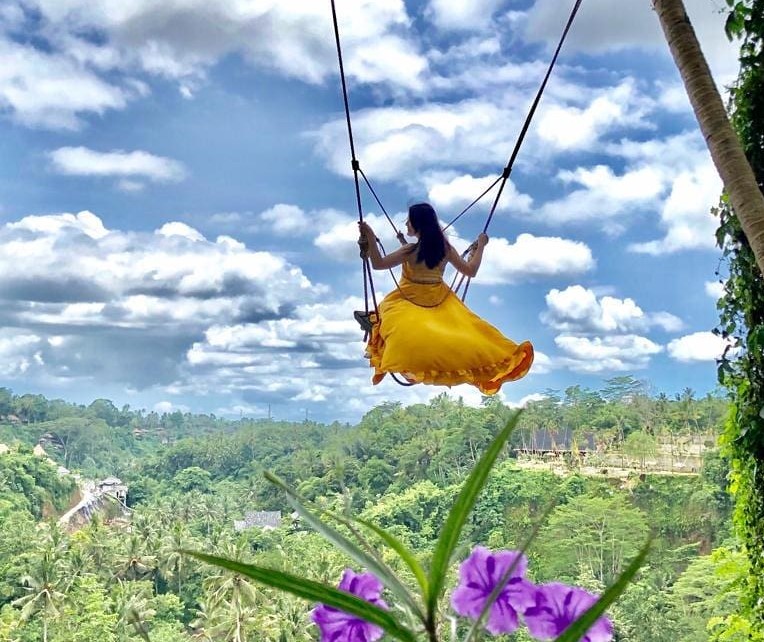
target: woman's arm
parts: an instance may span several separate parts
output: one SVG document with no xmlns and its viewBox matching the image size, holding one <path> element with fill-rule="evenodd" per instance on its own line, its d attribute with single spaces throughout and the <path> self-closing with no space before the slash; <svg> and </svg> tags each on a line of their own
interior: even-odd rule
<svg viewBox="0 0 764 642">
<path fill-rule="evenodd" d="M 375 234 L 370 226 L 365 222 L 359 224 L 361 238 L 366 240 L 370 262 L 373 269 L 382 270 L 395 267 L 403 263 L 406 258 L 414 248 L 414 244 L 408 244 L 399 248 L 393 252 L 383 257 L 380 253 Z"/>
<path fill-rule="evenodd" d="M 475 277 L 481 264 L 482 260 L 483 250 L 488 241 L 488 237 L 485 233 L 481 233 L 478 237 L 475 247 L 467 261 L 466 262 L 450 244 L 447 255 L 448 261 L 461 273 L 470 278 Z"/>
</svg>

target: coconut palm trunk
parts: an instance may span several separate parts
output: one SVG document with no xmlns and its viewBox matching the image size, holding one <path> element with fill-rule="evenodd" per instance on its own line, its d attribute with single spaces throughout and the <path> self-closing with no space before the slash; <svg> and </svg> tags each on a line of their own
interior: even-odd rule
<svg viewBox="0 0 764 642">
<path fill-rule="evenodd" d="M 721 98 L 684 7 L 682 0 L 652 0 L 653 7 L 657 14 L 676 65 L 680 73 L 692 107 L 717 170 L 723 182 L 731 204 L 754 253 L 760 270 L 764 275 L 764 197 L 741 145 L 730 123 Z"/>
</svg>

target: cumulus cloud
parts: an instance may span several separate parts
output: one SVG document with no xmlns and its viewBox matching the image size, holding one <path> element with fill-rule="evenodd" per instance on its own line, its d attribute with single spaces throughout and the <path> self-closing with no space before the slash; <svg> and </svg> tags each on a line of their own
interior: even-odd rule
<svg viewBox="0 0 764 642">
<path fill-rule="evenodd" d="M 175 182 L 183 180 L 186 174 L 183 164 L 178 161 L 139 150 L 128 152 L 120 150 L 101 152 L 84 147 L 61 147 L 48 153 L 54 170 L 59 173 L 76 176 L 115 177 L 141 178 L 156 182 Z M 130 180 L 121 182 L 122 188 L 128 190 L 141 189 L 141 184 Z"/>
<path fill-rule="evenodd" d="M 8 327 L 0 329 L 0 376 L 11 378 L 30 374 L 30 370 L 45 365 L 42 357 L 43 339 L 36 334 L 22 329 Z"/>
<path fill-rule="evenodd" d="M 655 204 L 664 187 L 664 177 L 656 168 L 648 166 L 626 171 L 617 176 L 611 167 L 603 165 L 599 165 L 592 168 L 579 168 L 573 171 L 563 170 L 557 176 L 564 184 L 577 187 L 561 198 L 548 201 L 540 208 L 540 214 L 544 219 L 553 223 L 564 223 L 597 220 L 604 221 L 603 226 L 612 231 L 619 231 L 624 224 L 618 219 L 641 208 Z"/>
<path fill-rule="evenodd" d="M 439 174 L 425 176 L 424 181 L 427 186 L 428 200 L 440 211 L 448 211 L 456 214 L 486 190 L 492 184 L 496 181 L 497 176 L 474 177 L 469 174 L 453 176 L 446 176 Z M 497 211 L 521 212 L 526 213 L 530 210 L 533 200 L 531 196 L 520 193 L 512 181 L 508 180 L 505 186 L 501 197 L 497 205 Z M 493 188 L 475 207 L 488 210 L 495 199 L 497 187 Z"/>
<path fill-rule="evenodd" d="M 645 313 L 631 298 L 620 299 L 606 294 L 600 297 L 591 290 L 576 284 L 563 290 L 551 289 L 546 296 L 546 309 L 541 315 L 542 323 L 561 333 L 554 338 L 560 354 L 552 358 L 553 365 L 584 373 L 618 372 L 646 368 L 652 356 L 661 352 L 663 347 L 641 334 L 655 328 L 668 332 L 674 332 L 683 328 L 684 324 L 679 318 L 668 312 Z"/>
<path fill-rule="evenodd" d="M 484 257 L 476 283 L 490 285 L 502 283 L 517 283 L 552 277 L 580 275 L 593 269 L 595 264 L 590 248 L 584 243 L 556 237 L 539 237 L 528 234 L 520 234 L 514 243 L 500 237 L 491 239 L 484 252 Z"/>
<path fill-rule="evenodd" d="M 327 221 L 327 224 L 320 228 L 310 228 L 310 232 L 316 235 L 314 239 L 314 245 L 325 253 L 328 258 L 348 263 L 353 262 L 360 264 L 358 243 L 359 233 L 357 218 L 347 215 L 343 217 L 338 217 L 335 222 Z M 382 243 L 386 253 L 390 253 L 400 245 L 390 224 L 384 216 L 376 214 L 366 214 L 363 219 L 371 226 Z M 402 213 L 390 213 L 391 218 L 397 230 L 405 232 L 405 221 L 406 215 Z"/>
<path fill-rule="evenodd" d="M 661 352 L 664 348 L 645 337 L 630 334 L 599 337 L 584 337 L 563 334 L 556 337 L 555 342 L 562 352 L 562 357 L 558 359 L 560 364 L 575 371 L 584 373 L 619 372 L 635 370 L 647 367 L 652 356 Z"/>
<path fill-rule="evenodd" d="M 603 150 L 612 158 L 609 164 L 560 170 L 556 177 L 566 190 L 562 196 L 546 201 L 539 209 L 545 220 L 554 223 L 585 223 L 594 222 L 608 234 L 620 235 L 636 218 L 655 213 L 666 235 L 660 239 L 630 244 L 629 251 L 656 255 L 692 249 L 713 248 L 716 223 L 709 210 L 718 202 L 721 185 L 701 137 L 695 130 L 674 135 L 641 141 L 626 139 L 604 145 Z M 615 171 L 612 166 L 624 162 L 623 170 Z"/>
<path fill-rule="evenodd" d="M 419 173 L 423 168 L 441 170 L 467 165 L 481 168 L 494 167 L 500 172 L 513 145 L 516 132 L 524 116 L 517 103 L 497 104 L 485 99 L 466 99 L 451 103 L 429 103 L 410 108 L 397 106 L 356 110 L 353 123 L 355 136 L 359 147 L 358 153 L 372 178 L 383 180 L 404 180 Z M 346 153 L 336 142 L 340 137 L 346 136 L 344 120 L 337 119 L 325 124 L 312 133 L 317 151 L 331 170 L 342 176 L 349 175 Z"/>
<path fill-rule="evenodd" d="M 129 100 L 140 93 L 135 87 L 118 87 L 103 79 L 96 73 L 65 56 L 38 50 L 29 45 L 22 45 L 3 38 L 0 33 L 0 59 L 4 61 L 0 69 L 0 110 L 9 112 L 14 119 L 23 125 L 43 128 L 77 130 L 83 125 L 82 117 L 88 114 L 103 114 L 106 110 L 123 109 Z"/>
<path fill-rule="evenodd" d="M 533 393 L 522 397 L 518 402 L 509 402 L 508 405 L 513 408 L 525 408 L 528 404 L 546 399 L 546 395 L 539 393 Z"/>
<path fill-rule="evenodd" d="M 180 90 L 189 95 L 212 64 L 226 55 L 237 52 L 255 65 L 270 68 L 305 81 L 316 83 L 335 73 L 336 63 L 330 14 L 326 6 L 311 2 L 287 3 L 270 0 L 253 4 L 245 0 L 237 0 L 220 4 L 189 0 L 160 4 L 147 0 L 132 1 L 128 7 L 118 7 L 108 0 L 32 0 L 26 4 L 34 6 L 44 19 L 42 33 L 60 49 L 91 64 L 130 68 L 180 81 Z M 363 0 L 359 2 L 340 0 L 337 6 L 344 47 L 346 72 L 352 77 L 362 82 L 391 84 L 409 89 L 416 88 L 427 63 L 414 44 L 404 36 L 409 20 L 403 1 Z M 105 36 L 105 43 L 95 46 L 80 34 L 96 30 Z"/>
<path fill-rule="evenodd" d="M 631 251 L 654 255 L 666 254 L 689 249 L 711 249 L 715 247 L 715 231 L 718 226 L 718 222 L 711 212 L 711 207 L 717 203 L 722 189 L 722 182 L 709 158 L 704 164 L 691 170 L 679 173 L 673 180 L 670 193 L 661 211 L 661 224 L 667 231 L 662 239 L 629 245 Z"/>
<path fill-rule="evenodd" d="M 296 205 L 291 204 L 279 203 L 259 214 L 256 218 L 256 223 L 250 227 L 254 230 L 264 229 L 279 236 L 308 235 L 314 235 L 317 231 L 322 230 L 338 225 L 347 225 L 350 220 L 349 216 L 337 210 L 331 209 L 312 210 L 307 211 Z"/>
<path fill-rule="evenodd" d="M 716 300 L 722 297 L 724 294 L 725 283 L 718 281 L 714 281 L 710 282 L 705 282 L 704 286 L 705 292 L 707 295 Z"/>
<path fill-rule="evenodd" d="M 540 317 L 544 323 L 555 330 L 572 333 L 628 333 L 636 331 L 644 331 L 652 327 L 658 327 L 669 333 L 683 328 L 682 320 L 667 312 L 645 313 L 632 298 L 621 299 L 609 296 L 598 298 L 594 292 L 580 285 L 574 285 L 563 290 L 553 289 L 548 292 L 545 298 L 547 309 Z"/>
<path fill-rule="evenodd" d="M 680 362 L 686 363 L 699 362 L 707 362 L 719 359 L 732 342 L 721 337 L 711 332 L 697 332 L 672 340 L 667 346 L 667 351 L 670 357 Z M 732 348 L 732 355 L 737 352 Z"/>
<path fill-rule="evenodd" d="M 480 94 L 458 100 L 434 101 L 409 107 L 400 105 L 355 110 L 353 123 L 359 156 L 374 178 L 427 186 L 433 176 L 450 172 L 453 178 L 466 168 L 495 169 L 496 175 L 500 174 L 515 144 L 530 102 L 527 75 L 510 75 L 489 92 L 454 80 L 433 79 L 433 83 L 469 94 L 472 89 Z M 561 153 L 600 148 L 603 139 L 614 131 L 648 127 L 647 117 L 655 108 L 655 102 L 638 89 L 633 81 L 627 79 L 614 87 L 590 87 L 580 82 L 570 83 L 561 82 L 546 95 L 519 161 L 529 167 Z M 345 176 L 350 174 L 345 151 L 335 143 L 346 134 L 344 119 L 336 119 L 321 126 L 311 133 L 317 153 L 334 173 Z M 493 74 L 495 69 L 483 68 L 485 74 Z"/>
<path fill-rule="evenodd" d="M 189 407 L 181 404 L 179 405 L 167 400 L 163 400 L 154 404 L 153 409 L 156 412 L 162 414 L 167 413 L 171 413 L 177 411 L 185 413 L 189 411 Z"/>
<path fill-rule="evenodd" d="M 589 102 L 582 106 L 557 104 L 553 103 L 541 112 L 538 125 L 538 134 L 541 140 L 552 145 L 561 150 L 589 148 L 605 133 L 615 128 L 636 127 L 643 127 L 647 125 L 646 117 L 651 111 L 653 107 L 652 101 L 639 91 L 631 79 L 627 79 L 615 87 L 603 89 L 590 89 L 583 94 Z"/>
<path fill-rule="evenodd" d="M 649 3 L 613 3 L 608 0 L 593 0 L 582 4 L 566 43 L 566 50 L 581 51 L 594 55 L 629 49 L 639 49 L 653 51 L 668 57 L 669 53 L 658 19 Z M 723 86 L 736 74 L 736 45 L 728 42 L 724 34 L 723 26 L 725 15 L 716 5 L 705 0 L 686 0 L 685 5 L 704 52 L 714 73 Z M 567 11 L 561 11 L 558 0 L 539 0 L 533 4 L 526 17 L 524 32 L 526 39 L 545 41 L 550 45 L 557 42 L 567 17 Z"/>
<path fill-rule="evenodd" d="M 83 212 L 76 214 L 30 216 L 0 228 L 0 297 L 3 301 L 2 324 L 6 327 L 29 327 L 39 340 L 39 356 L 48 366 L 48 374 L 62 378 L 99 377 L 106 381 L 120 381 L 136 388 L 169 383 L 181 376 L 187 350 L 210 328 L 223 324 L 245 324 L 288 316 L 295 307 L 320 296 L 325 288 L 311 283 L 298 267 L 271 253 L 251 251 L 242 243 L 224 235 L 211 242 L 190 226 L 180 222 L 169 222 L 153 233 L 128 233 L 107 229 L 95 214 Z"/>
<path fill-rule="evenodd" d="M 430 0 L 424 13 L 439 29 L 452 30 L 470 30 L 483 27 L 493 19 L 493 14 L 502 4 L 504 0 Z"/>
</svg>

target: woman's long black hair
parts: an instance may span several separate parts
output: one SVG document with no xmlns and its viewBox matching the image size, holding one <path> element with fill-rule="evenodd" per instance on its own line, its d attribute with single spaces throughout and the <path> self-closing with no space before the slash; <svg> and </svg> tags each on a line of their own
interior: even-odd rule
<svg viewBox="0 0 764 642">
<path fill-rule="evenodd" d="M 418 245 L 417 262 L 424 262 L 428 268 L 434 268 L 440 264 L 446 255 L 446 240 L 439 223 L 437 215 L 433 207 L 427 203 L 418 203 L 409 207 L 409 221 L 413 229 L 420 234 Z"/>
</svg>

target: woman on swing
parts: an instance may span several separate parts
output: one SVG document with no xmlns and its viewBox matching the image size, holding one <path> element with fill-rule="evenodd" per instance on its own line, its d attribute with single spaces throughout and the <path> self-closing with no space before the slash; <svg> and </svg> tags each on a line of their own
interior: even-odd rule
<svg viewBox="0 0 764 642">
<path fill-rule="evenodd" d="M 380 270 L 403 266 L 398 288 L 387 295 L 378 307 L 379 319 L 374 318 L 366 353 L 375 372 L 372 382 L 377 385 L 387 373 L 400 373 L 408 382 L 450 386 L 465 383 L 475 385 L 483 394 L 490 395 L 497 393 L 504 382 L 517 380 L 527 373 L 533 361 L 533 346 L 527 341 L 518 345 L 504 336 L 495 328 L 470 311 L 443 280 L 444 267 L 449 262 L 462 274 L 472 278 L 477 274 L 488 237 L 483 233 L 479 236 L 472 256 L 466 262 L 446 240 L 434 209 L 427 202 L 410 206 L 406 233 L 418 239 L 383 257 L 380 253 L 373 230 L 367 223 L 360 223 L 361 242 L 367 245 L 371 267 Z"/>
</svg>

